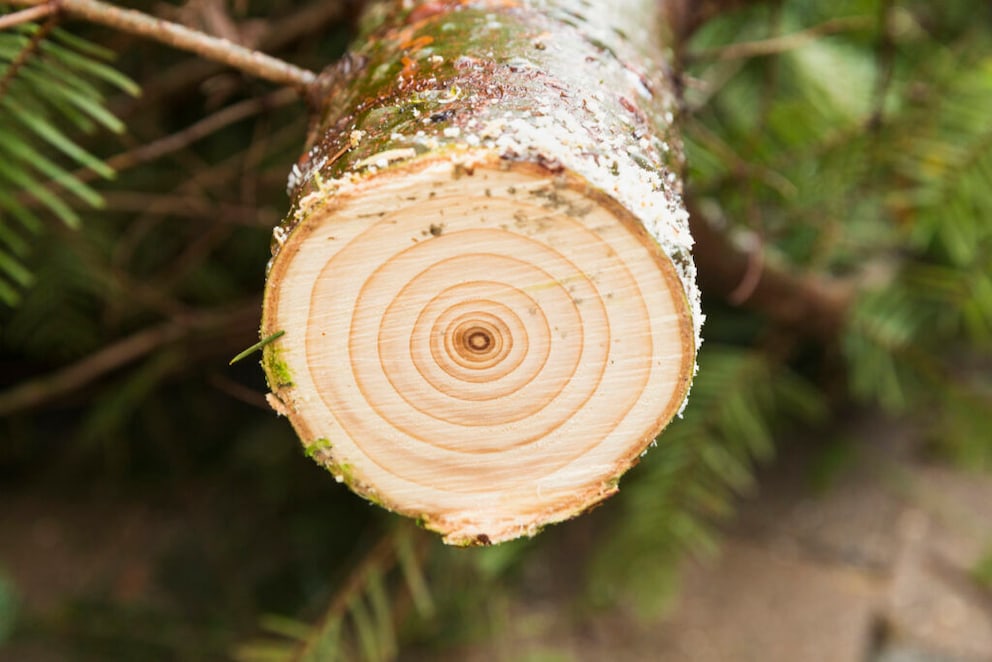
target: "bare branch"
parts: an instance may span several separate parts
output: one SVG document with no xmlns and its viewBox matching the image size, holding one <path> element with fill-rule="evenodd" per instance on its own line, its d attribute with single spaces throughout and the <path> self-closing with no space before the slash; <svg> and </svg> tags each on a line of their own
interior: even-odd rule
<svg viewBox="0 0 992 662">
<path fill-rule="evenodd" d="M 282 19 L 273 20 L 255 48 L 270 53 L 277 52 L 288 47 L 309 35 L 322 33 L 332 24 L 343 19 L 355 3 L 351 1 L 337 1 L 317 0 L 311 4 L 296 10 Z M 124 118 L 144 108 L 151 107 L 188 89 L 221 71 L 223 66 L 214 61 L 194 58 L 182 62 L 159 73 L 143 87 L 141 96 L 137 98 L 127 96 L 112 107 L 116 116 Z"/>
<path fill-rule="evenodd" d="M 745 8 L 751 5 L 759 4 L 763 0 L 668 0 L 665 4 L 665 11 L 670 24 L 681 41 L 688 39 L 702 24 L 720 14 Z"/>
<path fill-rule="evenodd" d="M 263 97 L 248 99 L 226 107 L 177 132 L 141 146 L 135 149 L 112 156 L 105 161 L 108 165 L 118 172 L 162 157 L 180 150 L 230 125 L 270 109 L 281 107 L 293 101 L 297 97 L 291 90 L 280 90 Z M 83 181 L 90 181 L 97 175 L 91 170 L 82 168 L 72 174 Z"/>
<path fill-rule="evenodd" d="M 823 36 L 839 33 L 872 28 L 876 25 L 876 18 L 867 16 L 850 16 L 832 19 L 800 31 L 767 39 L 738 43 L 711 49 L 690 53 L 689 57 L 694 60 L 730 60 L 778 54 L 796 49 Z"/>
<path fill-rule="evenodd" d="M 733 305 L 738 305 L 758 311 L 776 323 L 797 331 L 808 337 L 828 343 L 836 342 L 847 317 L 854 292 L 851 284 L 833 280 L 788 272 L 770 264 L 753 250 L 745 250 L 735 245 L 725 231 L 714 226 L 689 198 L 691 231 L 696 241 L 693 253 L 699 272 L 700 284 L 705 294 L 723 298 Z"/>
<path fill-rule="evenodd" d="M 52 2 L 36 6 L 6 15 L 0 16 L 0 30 L 2 30 L 25 23 L 35 21 L 40 18 L 47 16 L 57 11 L 58 7 L 56 3 Z"/>
<path fill-rule="evenodd" d="M 146 329 L 112 344 L 73 364 L 49 374 L 13 387 L 0 393 L 0 417 L 40 405 L 84 387 L 106 374 L 135 361 L 161 347 L 177 341 L 192 334 L 228 328 L 251 328 L 257 315 L 258 302 L 254 301 L 248 305 L 229 312 L 209 311 Z"/>
<path fill-rule="evenodd" d="M 312 83 L 316 77 L 315 73 L 265 54 L 201 32 L 133 10 L 124 9 L 95 0 L 59 0 L 60 9 L 65 13 L 122 31 L 158 41 L 175 48 L 192 52 L 202 57 L 220 62 L 251 75 L 282 85 L 303 89 Z M 38 5 L 37 0 L 9 0 L 13 5 Z"/>
</svg>

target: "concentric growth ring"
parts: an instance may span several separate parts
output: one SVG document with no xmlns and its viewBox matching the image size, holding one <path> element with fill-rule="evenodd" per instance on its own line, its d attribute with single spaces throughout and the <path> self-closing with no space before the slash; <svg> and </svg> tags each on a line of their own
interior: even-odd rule
<svg viewBox="0 0 992 662">
<path fill-rule="evenodd" d="M 280 352 L 294 380 L 281 394 L 303 439 L 328 439 L 331 450 L 321 458 L 363 492 L 405 512 L 423 516 L 437 528 L 492 527 L 507 518 L 534 521 L 566 502 L 589 503 L 603 496 L 608 482 L 628 467 L 677 408 L 688 371 L 690 332 L 680 317 L 681 291 L 670 265 L 648 237 L 605 200 L 534 168 L 476 168 L 473 176 L 453 179 L 449 164 L 429 164 L 403 178 L 378 177 L 373 185 L 309 220 L 307 231 L 296 231 L 282 251 L 294 257 L 275 264 L 282 281 L 275 315 L 279 328 L 307 330 L 281 339 Z"/>
<path fill-rule="evenodd" d="M 420 242 L 393 255 L 372 272 L 358 292 L 349 330 L 349 360 L 355 385 L 340 376 L 329 385 L 328 407 L 349 389 L 356 387 L 369 407 L 366 415 L 348 420 L 353 438 L 371 438 L 371 428 L 386 422 L 400 432 L 432 461 L 446 459 L 433 453 L 438 448 L 462 454 L 502 452 L 541 439 L 568 418 L 590 398 L 601 376 L 607 345 L 586 348 L 582 340 L 587 328 L 609 326 L 592 284 L 567 260 L 538 241 L 498 229 L 450 228 L 443 236 Z M 494 327 L 507 326 L 505 339 L 528 357 L 513 369 L 517 357 L 482 371 L 466 362 L 455 349 L 457 338 L 452 332 L 441 336 L 425 333 L 427 325 L 416 325 L 417 319 L 434 315 L 438 317 L 429 325 L 453 332 L 460 322 L 478 326 L 488 319 Z M 393 457 L 392 444 L 363 443 L 371 458 Z M 584 316 L 575 296 L 558 283 L 567 282 L 591 302 Z M 387 303 L 384 316 L 359 304 L 371 300 Z M 338 267 L 332 259 L 324 268 L 332 272 L 318 280 L 335 283 Z M 419 347 L 433 341 L 444 350 L 420 354 Z M 392 225 L 388 216 L 383 219 L 387 233 L 403 224 Z M 378 356 L 378 361 L 357 361 L 357 357 Z M 466 253 L 476 246 L 487 250 L 483 253 Z M 519 328 L 511 335 L 508 324 L 515 322 Z M 452 489 L 464 479 L 453 476 Z M 421 209 L 430 214 L 431 203 Z"/>
<path fill-rule="evenodd" d="M 528 354 L 527 329 L 511 307 L 490 299 L 480 299 L 454 305 L 444 311 L 426 333 L 430 343 L 430 360 L 417 352 L 422 343 L 411 342 L 411 356 L 422 372 L 431 370 L 432 364 L 441 367 L 450 377 L 466 382 L 480 383 L 492 386 L 498 378 L 514 371 Z M 485 388 L 481 399 L 496 398 L 503 394 L 496 388 Z M 461 385 L 450 394 L 454 397 L 473 398 Z M 414 328 L 414 338 L 422 329 Z M 519 339 L 515 346 L 514 337 Z"/>
</svg>

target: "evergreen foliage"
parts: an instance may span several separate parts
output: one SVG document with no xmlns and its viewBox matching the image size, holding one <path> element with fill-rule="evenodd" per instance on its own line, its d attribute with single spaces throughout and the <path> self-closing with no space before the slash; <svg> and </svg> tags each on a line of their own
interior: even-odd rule
<svg viewBox="0 0 992 662">
<path fill-rule="evenodd" d="M 99 128 L 116 132 L 123 131 L 124 125 L 105 108 L 103 90 L 109 86 L 132 94 L 138 94 L 138 85 L 109 65 L 110 51 L 55 27 L 53 19 L 43 25 L 25 24 L 0 32 L 0 128 L 0 304 L 13 305 L 19 302 L 21 290 L 31 285 L 34 279 L 26 263 L 31 245 L 44 231 L 46 214 L 75 230 L 80 226 L 80 215 L 73 207 L 80 202 L 91 207 L 103 206 L 99 194 L 69 169 L 74 164 L 88 169 L 105 178 L 113 177 L 113 170 L 102 161 L 78 145 L 75 138 L 63 128 L 69 126 L 71 132 L 91 133 Z"/>
<path fill-rule="evenodd" d="M 262 629 L 280 638 L 265 639 L 241 646 L 234 657 L 242 662 L 273 662 L 281 660 L 297 660 L 301 662 L 332 662 L 338 660 L 362 659 L 376 662 L 394 659 L 398 652 L 396 625 L 398 600 L 408 599 L 421 619 L 433 618 L 434 603 L 424 575 L 422 553 L 418 553 L 407 524 L 403 523 L 388 531 L 373 548 L 366 553 L 346 584 L 336 595 L 317 623 L 311 626 L 299 621 L 279 616 L 266 616 L 261 623 Z"/>
<path fill-rule="evenodd" d="M 734 41 L 761 40 L 847 17 L 851 30 L 819 38 L 776 56 L 700 61 L 694 73 L 704 87 L 689 96 L 699 107 L 687 127 L 692 190 L 719 210 L 719 215 L 758 236 L 775 260 L 849 281 L 859 294 L 841 342 L 853 397 L 901 413 L 924 411 L 933 416 L 934 441 L 946 452 L 974 466 L 987 466 L 992 440 L 981 432 L 981 413 L 992 397 L 988 377 L 972 368 L 988 350 L 992 323 L 992 208 L 992 148 L 988 108 L 991 77 L 988 30 L 976 27 L 967 2 L 942 3 L 939 9 L 923 3 L 863 2 L 786 2 L 777 7 L 758 7 L 735 21 L 717 20 L 696 37 L 701 50 Z"/>
<path fill-rule="evenodd" d="M 14 592 L 13 586 L 7 577 L 5 572 L 0 567 L 0 646 L 10 636 L 13 631 L 17 620 L 18 604 L 18 600 Z"/>
<path fill-rule="evenodd" d="M 686 552 L 703 553 L 718 545 L 718 521 L 732 513 L 735 494 L 753 488 L 755 463 L 771 459 L 779 429 L 813 429 L 848 401 L 920 418 L 940 456 L 974 469 L 992 469 L 992 439 L 986 421 L 992 394 L 992 84 L 992 32 L 973 1 L 787 0 L 765 3 L 710 21 L 689 44 L 686 129 L 689 194 L 710 218 L 747 245 L 760 245 L 768 263 L 835 279 L 856 293 L 843 333 L 832 347 L 815 346 L 752 311 L 710 297 L 699 371 L 683 420 L 675 421 L 595 517 L 598 544 L 588 555 L 590 603 L 602 606 L 635 597 L 640 611 L 656 611 L 673 593 L 679 561 Z M 252 491 L 250 519 L 228 535 L 220 564 L 243 562 L 244 549 L 271 562 L 217 588 L 211 599 L 247 604 L 248 617 L 226 621 L 216 614 L 179 633 L 205 659 L 232 649 L 240 660 L 327 659 L 320 651 L 336 650 L 341 659 L 391 659 L 409 641 L 425 648 L 492 634 L 483 614 L 499 602 L 493 594 L 567 524 L 528 541 L 491 550 L 449 551 L 353 502 L 352 496 L 315 472 L 271 414 L 233 399 L 255 402 L 263 384 L 250 360 L 227 368 L 229 358 L 250 343 L 253 322 L 235 321 L 176 337 L 88 383 L 85 393 L 0 420 L 0 472 L 31 477 L 59 456 L 59 476 L 84 484 L 108 481 L 126 493 L 144 480 L 159 485 L 211 482 L 221 492 Z M 78 147 L 81 133 L 122 127 L 105 109 L 102 89 L 135 90 L 102 50 L 59 29 L 22 25 L 0 35 L 0 192 L 0 301 L 17 307 L 0 310 L 0 356 L 12 367 L 5 380 L 30 378 L 92 355 L 113 342 L 164 323 L 257 301 L 272 223 L 286 203 L 280 188 L 303 140 L 303 110 L 269 111 L 251 122 L 229 127 L 161 163 L 144 166 L 109 185 L 90 185 L 72 173 L 80 165 L 109 177 L 103 150 Z M 89 209 L 116 192 L 141 191 L 141 213 L 110 204 L 98 220 Z M 178 131 L 204 109 L 145 118 Z M 124 58 L 120 67 L 141 80 L 141 64 Z M 35 627 L 64 634 L 64 625 L 43 620 Z M 364 544 L 368 529 L 383 530 L 374 544 Z M 176 592 L 180 606 L 204 599 Z M 238 208 L 226 216 L 203 202 Z M 239 521 L 232 506 L 217 522 Z M 262 524 L 279 534 L 259 542 Z M 986 562 L 974 571 L 983 582 L 989 575 Z M 293 4 L 273 1 L 271 9 L 293 10 Z"/>
<path fill-rule="evenodd" d="M 717 547 L 713 523 L 731 513 L 734 494 L 752 489 L 754 460 L 766 461 L 774 454 L 774 432 L 786 416 L 808 425 L 823 419 L 826 412 L 822 394 L 811 384 L 785 366 L 774 363 L 761 353 L 737 347 L 709 344 L 700 355 L 700 368 L 684 418 L 658 440 L 656 450 L 649 451 L 628 485 L 622 484 L 618 523 L 597 548 L 592 564 L 590 592 L 595 599 L 612 603 L 624 599 L 636 598 L 641 614 L 658 613 L 671 597 L 679 559 L 688 550 L 701 555 Z"/>
</svg>

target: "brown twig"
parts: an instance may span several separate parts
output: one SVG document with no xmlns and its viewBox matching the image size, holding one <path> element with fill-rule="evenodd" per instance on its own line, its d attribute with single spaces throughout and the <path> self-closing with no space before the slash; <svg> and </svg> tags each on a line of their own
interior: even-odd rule
<svg viewBox="0 0 992 662">
<path fill-rule="evenodd" d="M 835 343 L 846 320 L 854 293 L 853 286 L 833 280 L 788 272 L 763 260 L 756 266 L 753 253 L 739 248 L 730 239 L 726 231 L 715 227 L 690 199 L 690 227 L 696 242 L 693 252 L 703 292 L 760 312 L 768 317 L 772 322 L 828 344 Z M 741 288 L 747 282 L 748 297 L 740 301 Z M 738 301 L 732 300 L 737 293 Z"/>
<path fill-rule="evenodd" d="M 107 208 L 115 212 L 128 213 L 147 213 L 201 220 L 208 220 L 246 227 L 271 229 L 282 217 L 274 207 L 258 207 L 251 205 L 212 200 L 203 195 L 171 193 L 162 194 L 113 190 L 101 193 Z"/>
<path fill-rule="evenodd" d="M 738 43 L 691 53 L 687 56 L 693 60 L 730 60 L 771 55 L 794 50 L 814 40 L 827 35 L 873 27 L 877 21 L 872 17 L 862 16 L 851 16 L 832 19 L 812 27 L 792 33 L 767 39 Z"/>
<path fill-rule="evenodd" d="M 672 27 L 678 41 L 683 41 L 689 38 L 694 31 L 707 21 L 721 14 L 746 8 L 752 5 L 759 4 L 764 0 L 668 0 L 665 5 L 669 23 Z"/>
<path fill-rule="evenodd" d="M 118 154 L 107 159 L 106 164 L 118 172 L 162 157 L 176 152 L 230 125 L 258 114 L 267 110 L 287 105 L 296 99 L 296 93 L 291 89 L 282 89 L 263 97 L 248 99 L 226 107 L 177 132 L 123 153 Z M 82 168 L 72 173 L 76 178 L 85 181 L 91 181 L 97 177 L 96 173 L 86 168 Z"/>
<path fill-rule="evenodd" d="M 54 13 L 58 8 L 56 3 L 49 2 L 45 4 L 32 7 L 16 12 L 0 16 L 0 30 L 7 29 L 24 23 L 31 22 Z"/>
<path fill-rule="evenodd" d="M 219 373 L 211 373 L 207 379 L 208 383 L 219 391 L 234 399 L 271 414 L 272 410 L 265 398 L 264 394 L 237 382 Z"/>
<path fill-rule="evenodd" d="M 172 47 L 194 53 L 204 58 L 211 59 L 249 74 L 282 85 L 303 89 L 310 85 L 316 78 L 315 73 L 257 51 L 249 49 L 224 39 L 217 38 L 172 22 L 163 20 L 138 11 L 121 8 L 95 0 L 59 0 L 60 10 L 68 14 L 121 31 L 158 41 Z M 38 5 L 37 0 L 9 0 L 12 5 Z"/>
<path fill-rule="evenodd" d="M 756 235 L 752 235 L 754 238 L 752 250 L 747 251 L 749 259 L 746 269 L 742 276 L 739 284 L 727 295 L 727 299 L 732 305 L 739 306 L 744 304 L 754 293 L 761 280 L 765 265 L 764 245 Z"/>
<path fill-rule="evenodd" d="M 170 259 L 167 266 L 159 270 L 156 274 L 156 283 L 166 291 L 173 291 L 180 282 L 212 256 L 215 250 L 227 242 L 234 230 L 233 226 L 229 224 L 219 223 L 215 221 L 201 230 L 197 236 L 186 242 L 182 251 Z"/>
<path fill-rule="evenodd" d="M 175 194 L 182 196 L 214 194 L 218 190 L 227 185 L 229 181 L 241 168 L 236 165 L 243 156 L 243 150 L 204 169 L 191 174 L 184 182 L 175 189 Z M 125 234 L 116 242 L 114 262 L 119 264 L 128 260 L 122 256 L 132 251 L 139 240 L 132 235 L 136 223 L 140 223 L 144 220 L 152 221 L 152 216 L 167 209 L 163 201 L 152 201 L 142 217 L 131 224 L 129 232 Z M 272 136 L 271 141 L 281 149 L 286 149 L 291 145 L 295 147 L 300 143 L 302 130 L 291 123 L 283 126 Z M 152 222 L 157 222 L 161 219 L 156 219 Z"/>
<path fill-rule="evenodd" d="M 315 634 L 307 639 L 302 645 L 289 659 L 295 662 L 311 658 L 326 629 L 345 615 L 349 606 L 364 590 L 372 573 L 378 572 L 384 575 L 402 562 L 401 546 L 408 543 L 416 556 L 426 554 L 430 544 L 429 539 L 404 524 L 400 524 L 382 534 L 370 550 L 364 553 L 360 562 L 350 573 L 347 581 L 336 593 L 313 630 Z M 416 537 L 411 542 L 410 537 Z"/>
<path fill-rule="evenodd" d="M 46 375 L 0 392 L 0 417 L 34 407 L 82 388 L 108 373 L 135 361 L 159 348 L 194 334 L 229 326 L 241 327 L 247 324 L 253 324 L 257 317 L 258 301 L 229 312 L 208 311 L 171 321 L 149 328 L 109 345 L 76 363 Z"/>
<path fill-rule="evenodd" d="M 118 117 L 125 118 L 143 108 L 155 106 L 164 99 L 172 98 L 202 81 L 222 71 L 222 66 L 216 62 L 196 58 L 187 60 L 156 74 L 155 78 L 143 86 L 142 94 L 139 98 L 124 97 L 111 108 Z M 325 31 L 329 25 L 340 20 L 354 3 L 349 1 L 338 1 L 319 0 L 295 11 L 283 19 L 275 20 L 263 35 L 256 46 L 260 51 L 275 52 L 290 46 L 308 35 Z"/>
</svg>

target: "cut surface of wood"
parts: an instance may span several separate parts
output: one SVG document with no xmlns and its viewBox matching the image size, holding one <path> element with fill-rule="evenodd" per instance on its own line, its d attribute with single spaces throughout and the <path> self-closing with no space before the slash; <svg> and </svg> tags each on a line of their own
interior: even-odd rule
<svg viewBox="0 0 992 662">
<path fill-rule="evenodd" d="M 670 262 L 631 214 L 581 181 L 534 165 L 474 162 L 469 154 L 462 162 L 430 161 L 373 178 L 319 210 L 285 243 L 269 277 L 279 287 L 270 289 L 266 310 L 267 328 L 287 330 L 272 350 L 288 383 L 275 391 L 312 455 L 366 496 L 415 517 L 458 542 L 516 537 L 560 516 L 570 516 L 616 491 L 616 482 L 681 406 L 692 371 L 695 343 L 681 282 Z"/>
<path fill-rule="evenodd" d="M 680 196 L 681 146 L 673 126 L 677 108 L 674 79 L 663 71 L 658 2 L 487 1 L 397 2 L 373 4 L 354 50 L 320 78 L 309 95 L 316 111 L 305 154 L 290 175 L 291 213 L 274 232 L 273 257 L 267 279 L 261 336 L 285 333 L 264 348 L 263 361 L 274 407 L 289 417 L 309 454 L 360 495 L 420 521 L 455 544 L 491 543 L 535 533 L 543 525 L 572 517 L 617 491 L 617 483 L 685 402 L 694 368 L 701 318 L 686 214 Z"/>
</svg>

